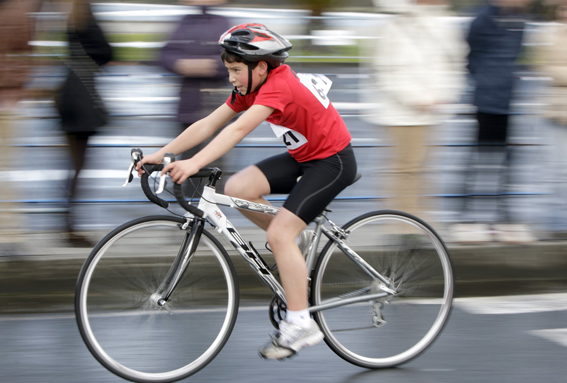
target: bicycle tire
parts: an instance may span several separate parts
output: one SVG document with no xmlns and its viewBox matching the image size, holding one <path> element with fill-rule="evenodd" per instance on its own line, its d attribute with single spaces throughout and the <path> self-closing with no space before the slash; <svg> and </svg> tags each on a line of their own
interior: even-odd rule
<svg viewBox="0 0 567 383">
<path fill-rule="evenodd" d="M 409 214 L 396 211 L 377 211 L 362 215 L 348 222 L 343 228 L 348 234 L 347 245 L 380 273 L 391 280 L 398 294 L 382 298 L 315 312 L 314 317 L 325 335 L 325 342 L 338 355 L 349 362 L 362 367 L 375 369 L 392 367 L 408 362 L 426 350 L 438 336 L 449 318 L 454 291 L 454 282 L 450 256 L 441 238 L 427 223 Z M 313 272 L 311 291 L 311 304 L 318 305 L 333 298 L 365 289 L 373 294 L 383 292 L 380 281 L 370 277 L 339 249 L 335 242 L 329 241 L 323 249 Z"/>
<path fill-rule="evenodd" d="M 239 302 L 239 292 L 236 272 L 227 252 L 213 235 L 203 230 L 196 252 L 182 278 L 164 308 L 158 305 L 154 293 L 169 270 L 187 232 L 180 227 L 186 220 L 170 216 L 150 216 L 131 221 L 115 229 L 99 242 L 86 260 L 80 272 L 75 293 L 75 309 L 77 323 L 83 340 L 94 357 L 111 372 L 125 379 L 137 382 L 171 382 L 183 379 L 197 372 L 211 362 L 224 346 L 232 331 L 237 317 Z"/>
</svg>

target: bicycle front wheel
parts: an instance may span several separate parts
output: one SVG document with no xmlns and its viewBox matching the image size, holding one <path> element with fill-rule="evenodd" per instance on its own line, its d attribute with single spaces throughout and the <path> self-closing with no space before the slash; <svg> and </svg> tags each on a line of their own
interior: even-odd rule
<svg viewBox="0 0 567 383">
<path fill-rule="evenodd" d="M 112 372 L 123 378 L 138 382 L 172 382 L 190 376 L 208 364 L 218 353 L 229 338 L 237 317 L 239 293 L 234 267 L 225 249 L 209 232 L 203 231 L 197 248 L 183 276 L 166 305 L 159 305 L 156 293 L 169 272 L 188 233 L 179 226 L 184 223 L 184 219 L 168 216 L 157 216 L 138 219 L 125 224 L 108 234 L 93 250 L 81 270 L 76 288 L 75 307 L 77 321 L 82 338 L 91 352 L 99 362 Z"/>
<path fill-rule="evenodd" d="M 388 368 L 407 362 L 421 353 L 436 339 L 449 317 L 453 294 L 453 275 L 448 251 L 440 238 L 430 226 L 416 217 L 398 211 L 383 211 L 369 213 L 356 218 L 345 225 L 343 229 L 348 232 L 347 245 L 376 271 L 389 280 L 395 291 L 388 291 L 385 284 L 367 272 L 358 264 L 345 255 L 332 240 L 323 248 L 314 272 L 311 294 L 312 304 L 319 305 L 339 299 L 382 293 L 387 296 L 363 301 L 315 312 L 314 316 L 325 335 L 325 341 L 335 353 L 351 363 L 368 368 Z"/>
</svg>

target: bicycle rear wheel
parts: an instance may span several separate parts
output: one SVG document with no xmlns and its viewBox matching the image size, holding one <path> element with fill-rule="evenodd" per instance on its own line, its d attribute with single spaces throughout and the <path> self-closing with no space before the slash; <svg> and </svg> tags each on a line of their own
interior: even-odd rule
<svg viewBox="0 0 567 383">
<path fill-rule="evenodd" d="M 155 216 L 138 219 L 125 224 L 110 233 L 96 245 L 81 270 L 76 288 L 75 307 L 77 321 L 82 338 L 95 358 L 112 372 L 126 379 L 138 382 L 171 382 L 190 376 L 208 364 L 220 351 L 228 339 L 236 321 L 239 300 L 238 285 L 233 265 L 225 249 L 209 232 L 203 231 L 196 251 L 185 273 L 165 306 L 158 305 L 155 294 L 171 267 L 188 232 L 179 227 L 184 223 L 184 219 L 168 216 Z"/>
<path fill-rule="evenodd" d="M 453 294 L 453 275 L 448 251 L 440 238 L 429 225 L 417 218 L 405 213 L 394 211 L 380 211 L 366 214 L 356 218 L 345 225 L 344 230 L 348 232 L 347 245 L 384 277 L 389 278 L 397 292 L 387 297 L 350 304 L 313 313 L 325 336 L 325 341 L 335 353 L 351 363 L 368 368 L 388 368 L 404 363 L 419 355 L 436 339 L 449 317 Z M 329 241 L 323 249 L 315 267 L 311 291 L 312 304 L 318 305 L 337 298 L 385 292 L 382 282 L 368 275 L 339 249 L 335 242 Z"/>
</svg>

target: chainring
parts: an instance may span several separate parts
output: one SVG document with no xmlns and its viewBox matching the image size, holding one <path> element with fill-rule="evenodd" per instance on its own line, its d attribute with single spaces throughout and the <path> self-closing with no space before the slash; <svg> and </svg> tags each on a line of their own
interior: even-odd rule
<svg viewBox="0 0 567 383">
<path fill-rule="evenodd" d="M 286 313 L 287 307 L 285 303 L 281 301 L 281 299 L 275 296 L 272 300 L 269 306 L 269 317 L 271 322 L 275 329 L 279 329 L 279 323 L 285 319 L 285 315 Z"/>
</svg>

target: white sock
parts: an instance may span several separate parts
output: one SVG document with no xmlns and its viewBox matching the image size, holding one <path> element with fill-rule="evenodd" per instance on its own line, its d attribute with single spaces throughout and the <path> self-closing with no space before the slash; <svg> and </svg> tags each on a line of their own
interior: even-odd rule
<svg viewBox="0 0 567 383">
<path fill-rule="evenodd" d="M 311 325 L 311 318 L 308 309 L 304 309 L 304 310 L 297 311 L 293 311 L 287 310 L 286 315 L 286 320 L 287 322 L 295 324 L 304 328 L 309 328 Z"/>
</svg>

